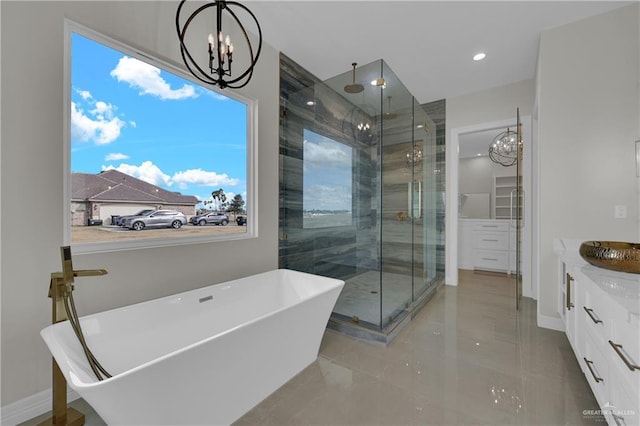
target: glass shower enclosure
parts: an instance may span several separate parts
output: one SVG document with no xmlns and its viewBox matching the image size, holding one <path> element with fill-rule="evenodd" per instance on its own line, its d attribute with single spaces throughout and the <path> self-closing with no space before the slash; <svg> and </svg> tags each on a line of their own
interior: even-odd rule
<svg viewBox="0 0 640 426">
<path fill-rule="evenodd" d="M 342 279 L 346 282 L 328 326 L 371 339 L 389 342 L 400 324 L 425 303 L 442 279 L 438 272 L 436 249 L 443 228 L 436 226 L 437 187 L 436 158 L 436 127 L 425 111 L 382 59 L 357 68 L 354 75 L 352 70 L 324 81 L 319 80 L 287 57 L 281 54 L 280 96 L 280 225 L 279 263 L 281 267 Z"/>
</svg>

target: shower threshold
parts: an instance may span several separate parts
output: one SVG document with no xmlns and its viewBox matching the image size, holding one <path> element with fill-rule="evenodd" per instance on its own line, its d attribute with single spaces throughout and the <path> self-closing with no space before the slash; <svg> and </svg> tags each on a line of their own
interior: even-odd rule
<svg viewBox="0 0 640 426">
<path fill-rule="evenodd" d="M 364 321 L 357 321 L 356 319 L 337 313 L 332 313 L 327 325 L 327 328 L 353 337 L 372 342 L 387 345 L 396 337 L 404 327 L 408 325 L 413 318 L 428 302 L 444 284 L 444 279 L 439 278 L 415 301 L 396 315 L 384 328 Z"/>
</svg>

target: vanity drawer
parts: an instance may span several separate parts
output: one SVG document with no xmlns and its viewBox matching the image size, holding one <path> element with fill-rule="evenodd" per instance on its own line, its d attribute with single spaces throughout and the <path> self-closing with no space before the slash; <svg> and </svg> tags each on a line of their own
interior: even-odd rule
<svg viewBox="0 0 640 426">
<path fill-rule="evenodd" d="M 638 315 L 632 313 L 628 311 L 619 310 L 612 313 L 613 324 L 612 324 L 610 336 L 604 343 L 608 352 L 611 367 L 616 369 L 621 379 L 625 381 L 636 394 L 640 394 L 640 368 L 635 368 L 640 366 L 640 327 Z"/>
<path fill-rule="evenodd" d="M 590 333 L 585 333 L 584 338 L 584 351 L 578 360 L 588 382 L 601 408 L 609 402 L 609 388 L 610 380 L 607 359 L 600 350 L 601 343 L 594 340 Z"/>
<path fill-rule="evenodd" d="M 495 270 L 504 271 L 508 269 L 508 253 L 504 251 L 476 250 L 474 254 L 474 269 L 480 269 Z"/>
<path fill-rule="evenodd" d="M 508 232 L 509 228 L 509 221 L 503 220 L 505 221 L 494 221 L 483 223 L 476 223 L 474 227 L 474 231 L 493 231 Z"/>
<path fill-rule="evenodd" d="M 504 232 L 478 232 L 480 231 L 474 233 L 474 238 L 473 240 L 474 248 L 478 249 L 497 250 L 508 250 L 508 233 Z"/>
<path fill-rule="evenodd" d="M 623 426 L 640 425 L 640 414 L 638 401 L 640 400 L 638 392 L 633 390 L 622 380 L 616 376 L 620 373 L 611 370 L 610 375 L 612 380 L 612 384 L 609 388 L 610 392 L 610 408 L 609 412 L 606 416 L 608 420 L 613 420 L 613 422 L 609 421 L 609 424 Z"/>
<path fill-rule="evenodd" d="M 613 321 L 611 317 L 611 310 L 607 305 L 606 298 L 602 291 L 581 275 L 577 275 L 581 278 L 578 284 L 582 286 L 580 293 L 582 297 L 580 303 L 579 309 L 582 323 L 602 344 L 606 343 L 609 338 Z"/>
<path fill-rule="evenodd" d="M 610 396 L 609 401 L 611 407 L 608 414 L 607 419 L 611 418 L 614 422 L 609 424 L 625 426 L 640 425 L 640 413 L 638 410 L 638 392 L 630 388 L 625 381 L 620 379 L 615 372 L 610 372 L 612 383 L 609 387 Z"/>
</svg>

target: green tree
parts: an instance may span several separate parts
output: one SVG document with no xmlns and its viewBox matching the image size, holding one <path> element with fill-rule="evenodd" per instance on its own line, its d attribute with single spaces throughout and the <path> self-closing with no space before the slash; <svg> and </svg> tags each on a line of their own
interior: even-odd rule
<svg viewBox="0 0 640 426">
<path fill-rule="evenodd" d="M 244 212 L 244 208 L 245 202 L 240 194 L 236 194 L 231 201 L 228 208 L 227 207 L 227 212 L 230 212 L 235 214 L 236 215 Z"/>
</svg>

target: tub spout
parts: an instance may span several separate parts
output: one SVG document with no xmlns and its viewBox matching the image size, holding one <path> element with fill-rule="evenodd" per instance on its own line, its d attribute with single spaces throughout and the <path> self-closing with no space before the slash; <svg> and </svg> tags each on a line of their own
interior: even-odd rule
<svg viewBox="0 0 640 426">
<path fill-rule="evenodd" d="M 79 277 L 98 276 L 105 275 L 109 272 L 108 271 L 104 269 L 94 269 L 90 270 L 75 270 L 73 271 L 74 275 L 74 277 Z"/>
</svg>

